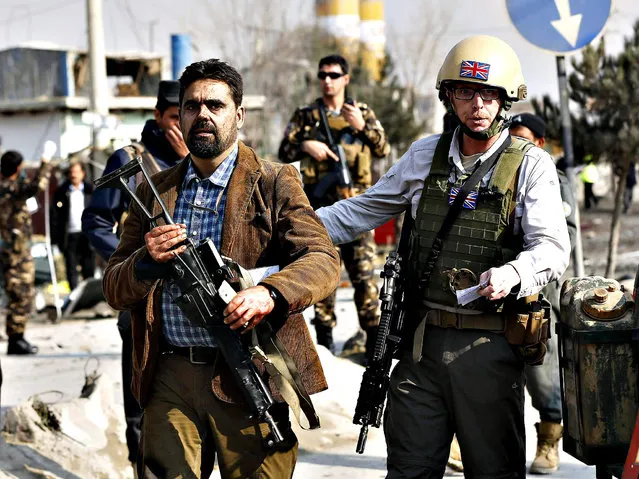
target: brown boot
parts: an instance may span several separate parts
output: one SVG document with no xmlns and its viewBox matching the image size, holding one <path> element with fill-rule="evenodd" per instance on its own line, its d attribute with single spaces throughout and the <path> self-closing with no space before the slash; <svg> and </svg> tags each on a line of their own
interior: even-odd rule
<svg viewBox="0 0 639 479">
<path fill-rule="evenodd" d="M 461 472 L 464 470 L 459 446 L 458 441 L 456 435 L 455 435 L 452 440 L 450 449 L 449 458 L 447 463 L 448 467 L 454 471 Z"/>
<path fill-rule="evenodd" d="M 563 429 L 562 425 L 558 423 L 543 421 L 535 424 L 538 438 L 536 456 L 530 468 L 530 474 L 550 474 L 556 471 L 559 465 L 558 443 L 562 436 Z"/>
</svg>

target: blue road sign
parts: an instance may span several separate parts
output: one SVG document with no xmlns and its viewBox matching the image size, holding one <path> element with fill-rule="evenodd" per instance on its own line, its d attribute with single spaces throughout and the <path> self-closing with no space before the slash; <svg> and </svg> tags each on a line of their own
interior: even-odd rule
<svg viewBox="0 0 639 479">
<path fill-rule="evenodd" d="M 522 36 L 535 46 L 561 54 L 577 50 L 582 48 L 594 40 L 604 27 L 609 16 L 611 8 L 612 0 L 506 0 L 507 9 L 512 22 Z"/>
</svg>

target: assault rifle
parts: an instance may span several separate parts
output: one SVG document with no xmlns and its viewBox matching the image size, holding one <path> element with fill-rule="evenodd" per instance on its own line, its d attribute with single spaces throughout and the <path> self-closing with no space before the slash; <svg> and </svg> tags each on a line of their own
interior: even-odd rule
<svg viewBox="0 0 639 479">
<path fill-rule="evenodd" d="M 349 167 L 343 147 L 335 142 L 329 126 L 325 108 L 323 103 L 319 104 L 320 121 L 330 149 L 339 159 L 333 166 L 333 170 L 321 179 L 312 193 L 315 198 L 320 199 L 324 197 L 328 189 L 335 185 L 341 188 L 352 188 L 353 182 L 350 173 Z M 329 157 L 326 161 L 333 161 Z"/>
<path fill-rule="evenodd" d="M 392 360 L 398 351 L 400 345 L 404 319 L 404 286 L 401 276 L 401 258 L 397 252 L 392 252 L 388 256 L 382 272 L 383 285 L 380 292 L 381 308 L 381 317 L 374 349 L 363 376 L 353 419 L 353 423 L 361 426 L 356 452 L 360 454 L 364 452 L 367 439 L 369 426 L 380 428 L 383 412 L 384 404 L 389 385 L 389 379 Z"/>
<path fill-rule="evenodd" d="M 238 387 L 242 390 L 250 410 L 251 416 L 264 421 L 270 426 L 271 434 L 266 444 L 271 447 L 276 444 L 281 443 L 284 439 L 269 411 L 274 402 L 268 388 L 258 373 L 251 353 L 241 340 L 240 335 L 222 322 L 222 311 L 236 294 L 236 290 L 230 285 L 238 283 L 239 265 L 229 262 L 225 262 L 210 239 L 204 239 L 197 244 L 189 238 L 178 246 L 186 245 L 186 250 L 167 263 L 169 271 L 167 281 L 179 287 L 180 295 L 173 299 L 189 321 L 196 325 L 204 327 L 215 337 L 217 346 L 232 371 Z M 124 191 L 139 208 L 153 227 L 158 226 L 158 220 L 162 219 L 166 224 L 174 224 L 157 190 L 143 164 L 142 158 L 138 155 L 130 162 L 95 181 L 96 188 L 118 188 Z M 129 179 L 141 171 L 148 183 L 155 198 L 161 208 L 161 212 L 156 217 L 151 214 L 129 185 Z"/>
</svg>

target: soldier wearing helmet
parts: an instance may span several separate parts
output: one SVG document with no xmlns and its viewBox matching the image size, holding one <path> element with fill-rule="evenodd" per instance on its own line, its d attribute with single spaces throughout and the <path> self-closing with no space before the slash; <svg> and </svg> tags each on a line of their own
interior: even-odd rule
<svg viewBox="0 0 639 479">
<path fill-rule="evenodd" d="M 524 365 L 543 362 L 548 326 L 547 304 L 538 294 L 547 283 L 559 278 L 569 262 L 570 245 L 554 163 L 547 153 L 526 140 L 509 136 L 507 113 L 513 102 L 525 99 L 527 93 L 519 60 L 511 47 L 496 37 L 472 36 L 454 46 L 443 62 L 436 83 L 441 99 L 460 123 L 454 131 L 419 139 L 374 186 L 361 195 L 317 210 L 333 241 L 339 245 L 405 211 L 409 238 L 403 271 L 407 291 L 403 355 L 391 374 L 384 426 L 388 449 L 388 478 L 443 478 L 452 436 L 457 433 L 467 476 L 487 478 L 525 478 L 524 397 Z"/>
</svg>

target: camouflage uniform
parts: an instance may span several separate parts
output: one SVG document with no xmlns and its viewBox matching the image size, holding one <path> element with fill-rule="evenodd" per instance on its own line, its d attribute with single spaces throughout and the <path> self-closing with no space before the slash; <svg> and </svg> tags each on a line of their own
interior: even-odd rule
<svg viewBox="0 0 639 479">
<path fill-rule="evenodd" d="M 46 189 L 52 167 L 47 163 L 43 163 L 34 178 L 30 180 L 20 176 L 17 180 L 0 179 L 0 258 L 2 262 L 5 290 L 8 297 L 6 324 L 6 332 L 8 336 L 23 333 L 33 307 L 35 271 L 33 259 L 30 252 L 30 242 L 33 230 L 31 216 L 27 208 L 26 200 L 31 197 Z"/>
<path fill-rule="evenodd" d="M 318 198 L 313 194 L 315 188 L 332 166 L 331 161 L 318 162 L 301 150 L 301 143 L 306 140 L 317 140 L 328 143 L 320 120 L 319 105 L 322 100 L 318 99 L 314 103 L 296 110 L 287 127 L 278 155 L 282 161 L 288 163 L 299 161 L 305 190 L 314 209 L 330 205 L 341 199 L 336 186 L 329 188 L 324 196 Z M 357 102 L 356 105 L 361 111 L 366 124 L 362 132 L 355 132 L 342 115 L 327 109 L 327 117 L 334 141 L 340 144 L 344 149 L 353 181 L 355 194 L 361 193 L 372 185 L 371 163 L 374 158 L 382 158 L 388 154 L 390 149 L 384 130 L 374 113 L 365 103 Z M 354 299 L 357 309 L 360 326 L 365 330 L 379 323 L 378 294 L 374 272 L 374 261 L 376 250 L 373 232 L 367 232 L 358 237 L 355 241 L 339 246 L 346 269 L 355 290 Z M 314 323 L 334 327 L 336 320 L 334 311 L 335 291 L 329 298 L 315 305 L 315 318 Z"/>
</svg>

